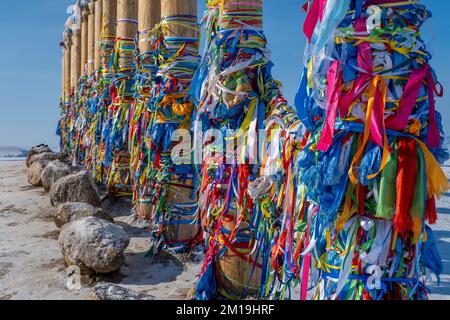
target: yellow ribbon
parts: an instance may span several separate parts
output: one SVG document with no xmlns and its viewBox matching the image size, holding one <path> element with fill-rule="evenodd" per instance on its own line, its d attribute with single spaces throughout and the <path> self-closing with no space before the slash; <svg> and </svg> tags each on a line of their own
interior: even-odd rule
<svg viewBox="0 0 450 320">
<path fill-rule="evenodd" d="M 387 136 L 385 128 L 384 115 L 386 100 L 386 96 L 387 90 L 385 82 L 383 78 L 379 75 L 374 77 L 371 83 L 368 94 L 369 94 L 369 98 L 366 113 L 366 121 L 365 128 L 362 145 L 361 145 L 353 159 L 349 171 L 349 176 L 350 180 L 353 184 L 357 184 L 357 178 L 354 172 L 354 166 L 359 165 L 370 137 L 370 133 L 372 120 L 371 118 L 375 101 L 376 93 L 379 86 L 381 90 L 382 96 L 382 103 L 381 101 L 382 109 L 380 112 L 383 116 L 382 124 L 383 130 L 384 139 L 383 146 L 383 153 L 381 162 L 379 170 L 375 174 L 368 175 L 368 179 L 373 179 L 383 170 L 387 163 L 389 158 L 389 148 Z"/>
</svg>

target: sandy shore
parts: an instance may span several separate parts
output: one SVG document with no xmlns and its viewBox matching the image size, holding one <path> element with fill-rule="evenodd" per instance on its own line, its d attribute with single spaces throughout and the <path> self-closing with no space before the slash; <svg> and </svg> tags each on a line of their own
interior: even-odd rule
<svg viewBox="0 0 450 320">
<path fill-rule="evenodd" d="M 54 224 L 51 214 L 54 209 L 50 205 L 49 197 L 42 188 L 36 188 L 29 186 L 26 180 L 26 167 L 24 161 L 0 161 L 0 299 L 75 300 L 88 298 L 91 288 L 87 287 L 80 290 L 68 290 L 66 284 L 66 268 L 63 262 L 58 242 L 59 230 Z M 186 299 L 194 285 L 200 266 L 189 261 L 180 261 L 179 257 L 163 254 L 155 258 L 145 256 L 149 247 L 149 236 L 138 229 L 129 226 L 126 222 L 131 210 L 128 203 L 119 203 L 109 208 L 118 225 L 123 226 L 130 236 L 131 241 L 126 253 L 126 265 L 113 278 L 105 280 L 136 291 L 154 296 L 157 299 Z"/>
<path fill-rule="evenodd" d="M 75 300 L 88 298 L 91 288 L 85 287 L 80 290 L 69 290 L 66 286 L 66 271 L 57 240 L 60 231 L 55 227 L 51 214 L 53 209 L 50 204 L 48 195 L 42 189 L 29 186 L 26 180 L 26 167 L 24 161 L 0 161 L 0 299 Z M 109 211 L 114 217 L 117 224 L 122 226 L 130 234 L 131 242 L 126 252 L 126 264 L 113 279 L 105 279 L 139 292 L 151 295 L 158 299 L 186 299 L 194 285 L 200 265 L 189 261 L 180 261 L 180 258 L 165 254 L 155 258 L 145 256 L 149 247 L 148 235 L 126 223 L 130 210 L 129 204 L 123 202 L 110 206 Z M 450 299 L 450 193 L 446 193 L 438 202 L 439 222 L 434 227 L 444 266 L 444 273 L 439 287 L 434 281 L 430 286 L 433 299 Z M 443 167 L 450 178 L 450 164 Z"/>
</svg>

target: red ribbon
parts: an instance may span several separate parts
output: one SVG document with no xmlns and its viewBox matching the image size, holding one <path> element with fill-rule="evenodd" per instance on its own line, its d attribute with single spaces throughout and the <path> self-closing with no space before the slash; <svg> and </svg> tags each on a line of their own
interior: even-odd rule
<svg viewBox="0 0 450 320">
<path fill-rule="evenodd" d="M 417 156 L 418 154 L 415 140 L 402 138 L 398 140 L 398 157 L 397 178 L 396 182 L 397 192 L 396 206 L 397 212 L 393 220 L 394 228 L 399 234 L 401 236 L 405 236 L 407 232 L 413 229 L 414 223 L 411 214 L 411 209 L 413 204 L 416 185 L 417 171 Z"/>
</svg>

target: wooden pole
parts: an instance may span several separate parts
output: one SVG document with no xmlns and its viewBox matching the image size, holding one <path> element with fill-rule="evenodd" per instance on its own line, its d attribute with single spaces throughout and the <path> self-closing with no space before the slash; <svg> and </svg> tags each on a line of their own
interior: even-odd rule
<svg viewBox="0 0 450 320">
<path fill-rule="evenodd" d="M 89 8 L 87 5 L 83 5 L 82 8 L 82 16 L 81 21 L 82 19 L 81 28 L 81 76 L 85 76 L 86 74 L 87 69 L 86 68 L 88 52 L 88 22 Z"/>
<path fill-rule="evenodd" d="M 191 216 L 186 216 L 172 215 L 168 211 L 169 221 L 165 221 L 165 226 L 163 231 L 165 239 L 169 243 L 176 243 L 180 242 L 184 243 L 195 242 L 195 239 L 199 237 L 200 227 L 197 223 L 187 224 L 184 220 L 195 221 L 195 214 Z M 168 17 L 179 16 L 192 16 L 192 21 L 196 22 L 197 18 L 197 0 L 191 0 L 176 1 L 170 0 L 161 0 L 161 18 L 164 26 L 164 19 Z M 172 204 L 183 204 L 197 202 L 193 198 L 194 187 L 193 186 L 193 181 L 189 181 L 184 182 L 184 186 L 176 186 L 170 184 L 165 201 L 169 208 Z M 178 38 L 198 38 L 198 31 L 191 26 L 172 24 L 166 24 L 167 28 L 164 32 L 164 37 L 169 38 L 173 37 Z M 198 43 L 185 42 L 185 48 L 191 52 L 198 52 Z"/>
<path fill-rule="evenodd" d="M 87 69 L 87 74 L 88 76 L 92 75 L 94 71 L 95 47 L 96 38 L 95 33 L 95 19 L 96 15 L 95 8 L 95 4 L 92 0 L 88 5 L 89 6 L 88 27 L 88 40 Z"/>
<path fill-rule="evenodd" d="M 100 61 L 103 66 L 103 69 L 107 69 L 109 64 L 110 58 L 110 54 L 109 50 L 105 50 L 105 46 L 111 47 L 114 42 L 116 35 L 116 30 L 117 8 L 117 0 L 103 0 L 103 18 L 102 35 L 102 39 L 103 47 L 101 51 Z"/>
<path fill-rule="evenodd" d="M 161 0 L 161 18 L 178 15 L 188 15 L 197 16 L 197 0 L 184 0 L 180 1 L 168 0 Z M 171 26 L 170 33 L 171 36 L 184 37 L 197 37 L 197 31 L 187 28 L 183 26 Z"/>
<path fill-rule="evenodd" d="M 118 0 L 117 13 L 117 36 L 118 40 L 133 40 L 137 33 L 138 23 L 137 21 L 138 17 L 138 0 Z M 127 57 L 123 57 L 119 55 L 119 68 L 126 67 L 129 60 Z"/>
<path fill-rule="evenodd" d="M 215 267 L 216 269 L 216 277 L 219 291 L 223 293 L 225 292 L 232 296 L 240 297 L 244 291 L 251 296 L 256 296 L 259 292 L 262 272 L 260 267 L 255 267 L 252 274 L 253 265 L 250 259 L 244 259 L 236 254 L 231 250 L 227 249 L 221 257 L 216 259 Z M 245 6 L 232 4 L 242 2 L 239 0 L 224 0 L 224 10 L 226 13 L 227 5 L 233 5 L 233 10 L 241 11 L 241 9 L 248 10 L 248 7 L 254 4 L 258 7 L 262 5 L 263 0 L 252 0 L 246 1 Z M 224 29 L 240 28 L 242 25 L 234 21 L 219 21 L 219 25 Z M 237 216 L 234 220 L 222 222 L 222 228 L 230 232 L 236 228 Z M 239 230 L 247 230 L 249 225 L 249 221 L 242 221 Z M 228 215 L 240 215 L 235 208 L 230 208 Z M 257 257 L 255 253 L 251 255 L 244 253 L 244 258 L 251 257 L 254 261 Z M 263 27 L 261 19 L 261 24 L 251 25 L 258 29 Z M 251 249 L 254 244 L 251 239 L 248 244 Z M 240 91 L 238 86 L 237 91 Z M 252 276 L 250 280 L 250 275 Z M 240 40 L 239 38 L 238 45 Z"/>
<path fill-rule="evenodd" d="M 139 0 L 138 10 L 139 14 L 138 22 L 139 40 L 139 52 L 142 54 L 150 50 L 150 44 L 147 32 L 154 28 L 156 24 L 160 22 L 161 16 L 161 0 Z"/>
<path fill-rule="evenodd" d="M 141 72 L 140 68 L 144 68 L 155 63 L 152 59 L 152 55 L 148 54 L 151 50 L 151 42 L 150 31 L 160 22 L 161 16 L 161 4 L 160 0 L 139 0 L 138 9 L 138 26 L 139 42 L 140 64 L 137 68 L 137 73 Z M 148 190 L 148 186 L 141 186 L 134 180 L 133 190 L 137 198 L 134 208 L 137 217 L 143 220 L 150 219 L 153 206 L 147 196 Z M 142 136 L 133 141 L 141 141 L 143 135 L 147 130 L 150 116 L 150 112 L 147 108 L 143 108 L 143 113 L 139 121 L 133 124 L 141 128 L 132 131 L 138 135 L 138 131 Z M 138 97 L 138 103 L 147 104 L 150 97 L 150 90 L 140 90 L 151 84 L 149 82 L 137 88 L 142 95 Z M 143 159 L 134 159 L 132 156 L 131 161 L 132 174 L 134 178 L 137 168 Z M 145 144 L 137 142 L 137 147 L 140 150 L 131 154 L 137 154 L 144 153 L 146 149 Z M 146 79 L 154 83 L 153 74 Z M 137 105 L 137 110 L 141 110 Z M 133 148 L 132 144 L 130 147 Z"/>
<path fill-rule="evenodd" d="M 63 32 L 62 50 L 62 59 L 61 64 L 62 68 L 61 81 L 61 88 L 62 92 L 61 93 L 62 98 L 64 99 L 65 95 L 65 51 L 64 34 Z"/>
<path fill-rule="evenodd" d="M 115 80 L 114 82 L 117 89 L 117 96 L 114 102 L 114 110 L 112 114 L 114 126 L 121 129 L 126 128 L 129 120 L 123 117 L 119 118 L 121 114 L 129 112 L 133 99 L 132 85 L 134 81 L 134 61 L 135 37 L 137 33 L 138 4 L 138 0 L 117 0 L 117 34 L 115 52 L 117 63 L 113 69 Z M 128 140 L 123 133 L 120 147 L 116 147 L 112 149 L 113 158 L 108 179 L 108 194 L 115 196 L 128 195 L 132 193 L 130 171 L 130 155 L 128 149 Z"/>
<path fill-rule="evenodd" d="M 76 92 L 78 88 L 78 82 L 80 78 L 81 70 L 81 33 L 80 26 L 74 24 L 72 28 L 72 39 L 71 62 L 71 88 Z"/>
<path fill-rule="evenodd" d="M 104 28 L 104 35 L 109 36 L 115 36 L 116 34 L 116 30 L 117 8 L 117 0 L 103 0 L 103 7 L 104 21 L 105 25 L 103 26 Z"/>
<path fill-rule="evenodd" d="M 64 97 L 65 97 L 70 93 L 71 83 L 71 61 L 72 37 L 72 33 L 68 30 L 66 29 L 64 33 L 64 65 L 63 70 L 64 68 L 63 83 L 63 89 Z"/>
<path fill-rule="evenodd" d="M 95 6 L 94 11 L 95 9 L 95 21 L 94 34 L 95 38 L 94 59 L 94 69 L 95 71 L 99 70 L 101 59 L 100 60 L 101 42 L 101 38 L 103 23 L 103 0 L 93 0 Z"/>
</svg>

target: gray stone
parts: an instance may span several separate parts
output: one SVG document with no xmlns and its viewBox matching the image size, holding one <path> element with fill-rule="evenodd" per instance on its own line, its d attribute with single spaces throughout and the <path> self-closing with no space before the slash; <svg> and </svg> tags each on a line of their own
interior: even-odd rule
<svg viewBox="0 0 450 320">
<path fill-rule="evenodd" d="M 100 206 L 101 201 L 97 187 L 90 174 L 86 171 L 82 171 L 75 174 L 71 174 L 61 178 L 53 184 L 50 190 L 50 202 L 54 207 L 67 202 L 82 202 L 90 204 L 94 206 Z"/>
<path fill-rule="evenodd" d="M 39 160 L 37 161 L 36 161 L 28 168 L 27 173 L 27 177 L 28 183 L 34 186 L 41 186 L 43 185 L 41 176 L 43 171 L 45 167 L 51 162 L 47 160 Z"/>
<path fill-rule="evenodd" d="M 42 179 L 42 183 L 46 192 L 50 191 L 52 185 L 59 179 L 72 173 L 72 170 L 70 166 L 64 163 L 59 160 L 56 160 L 49 163 L 42 172 L 41 177 Z"/>
<path fill-rule="evenodd" d="M 31 157 L 37 154 L 44 153 L 53 153 L 53 152 L 48 146 L 48 145 L 41 144 L 32 148 L 30 151 L 28 151 L 26 162 L 27 167 L 30 167 L 31 163 L 30 164 Z"/>
<path fill-rule="evenodd" d="M 29 162 L 30 167 L 35 161 L 42 160 L 46 160 L 50 161 L 50 162 L 58 159 L 58 155 L 57 153 L 45 152 L 46 153 L 41 153 L 33 155 L 30 159 Z"/>
<path fill-rule="evenodd" d="M 154 296 L 145 295 L 137 292 L 114 284 L 104 283 L 100 283 L 94 287 L 91 293 L 92 300 L 104 300 L 115 301 L 120 300 L 118 301 L 135 300 L 154 300 Z"/>
<path fill-rule="evenodd" d="M 101 208 L 97 208 L 91 205 L 86 203 L 76 202 L 71 202 L 60 205 L 55 211 L 54 214 L 54 220 L 57 227 L 60 228 L 66 224 L 90 216 L 99 218 L 114 223 L 113 218 L 108 214 L 104 212 Z"/>
<path fill-rule="evenodd" d="M 58 153 L 58 160 L 67 164 L 71 164 L 71 162 L 72 158 L 70 154 L 66 152 L 61 152 L 63 153 Z"/>
<path fill-rule="evenodd" d="M 91 270 L 97 273 L 109 273 L 118 270 L 125 261 L 124 252 L 130 241 L 129 237 L 125 231 L 120 227 L 105 220 L 94 217 L 88 217 L 66 224 L 62 229 L 59 238 L 59 242 L 65 262 L 69 266 L 78 266 L 84 275 L 86 271 Z"/>
</svg>

